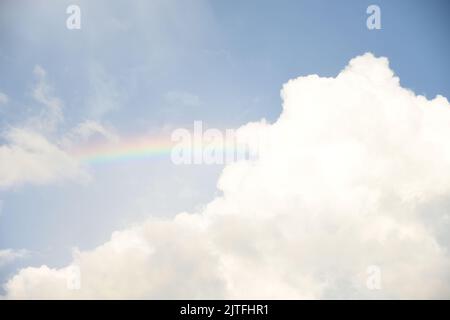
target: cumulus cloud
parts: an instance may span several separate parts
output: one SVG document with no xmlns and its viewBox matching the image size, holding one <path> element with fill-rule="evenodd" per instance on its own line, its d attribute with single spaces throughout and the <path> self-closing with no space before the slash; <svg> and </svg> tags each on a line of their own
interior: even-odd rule
<svg viewBox="0 0 450 320">
<path fill-rule="evenodd" d="M 431 213 L 427 208 L 438 206 L 450 198 L 450 103 L 442 96 L 429 100 L 401 87 L 398 79 L 389 67 L 387 59 L 366 54 L 351 60 L 346 68 L 333 79 L 312 75 L 290 80 L 282 88 L 283 112 L 273 125 L 263 121 L 249 124 L 239 129 L 239 133 L 259 150 L 259 158 L 252 161 L 241 161 L 225 166 L 217 187 L 222 193 L 196 214 L 181 213 L 171 220 L 152 219 L 141 225 L 114 233 L 108 242 L 92 250 L 75 253 L 73 263 L 65 268 L 53 269 L 46 266 L 23 268 L 5 284 L 6 298 L 373 298 L 448 298 L 450 294 L 449 236 L 443 236 L 442 223 L 449 223 L 445 206 Z M 368 266 L 380 268 L 381 290 L 371 290 L 366 286 Z M 67 269 L 78 266 L 81 272 L 80 290 L 69 290 L 67 286 Z"/>
</svg>

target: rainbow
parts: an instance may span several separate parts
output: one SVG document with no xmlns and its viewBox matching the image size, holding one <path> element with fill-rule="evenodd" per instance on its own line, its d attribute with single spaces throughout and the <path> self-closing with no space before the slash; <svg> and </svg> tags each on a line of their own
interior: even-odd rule
<svg viewBox="0 0 450 320">
<path fill-rule="evenodd" d="M 124 161 L 146 159 L 170 155 L 174 142 L 170 140 L 170 137 L 154 136 L 152 137 L 143 137 L 120 140 L 116 142 L 90 143 L 90 144 L 73 148 L 69 152 L 70 154 L 83 164 L 94 165 Z"/>
<path fill-rule="evenodd" d="M 75 146 L 69 150 L 69 154 L 83 164 L 90 165 L 98 165 L 102 164 L 164 157 L 170 157 L 174 146 L 181 142 L 173 142 L 169 136 L 148 136 L 146 137 L 128 138 L 115 141 L 91 142 L 87 144 Z M 198 153 L 202 158 L 203 148 L 213 148 L 217 151 L 221 151 L 219 157 L 223 158 L 223 162 L 228 161 L 234 161 L 237 151 L 236 146 L 225 141 L 217 141 L 209 142 L 203 145 L 202 138 L 195 139 L 195 135 L 193 138 L 189 156 L 195 164 L 194 158 L 198 160 Z"/>
</svg>

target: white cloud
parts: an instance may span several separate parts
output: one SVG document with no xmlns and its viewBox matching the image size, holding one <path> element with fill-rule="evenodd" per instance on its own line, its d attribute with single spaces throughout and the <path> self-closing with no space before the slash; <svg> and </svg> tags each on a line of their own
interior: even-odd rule
<svg viewBox="0 0 450 320">
<path fill-rule="evenodd" d="M 23 249 L 18 250 L 8 249 L 1 249 L 0 252 L 0 267 L 21 258 L 25 257 L 28 253 L 29 252 Z"/>
<path fill-rule="evenodd" d="M 7 104 L 9 100 L 8 96 L 4 93 L 0 92 L 0 105 L 5 104 Z"/>
<path fill-rule="evenodd" d="M 432 217 L 423 209 L 450 198 L 450 103 L 440 95 L 431 101 L 400 87 L 399 80 L 389 68 L 387 59 L 366 54 L 350 61 L 349 65 L 335 78 L 323 78 L 313 75 L 290 80 L 282 89 L 283 112 L 274 124 L 250 123 L 240 129 L 242 135 L 259 144 L 259 159 L 253 162 L 240 161 L 225 168 L 217 185 L 224 194 L 210 202 L 201 212 L 193 214 L 181 213 L 172 220 L 151 219 L 142 225 L 114 233 L 109 241 L 91 251 L 77 252 L 72 263 L 81 269 L 81 290 L 67 290 L 67 268 L 53 269 L 46 267 L 21 269 L 4 287 L 8 298 L 449 298 L 450 264 L 447 237 L 442 237 L 440 224 L 448 210 L 434 210 Z M 377 265 L 381 271 L 382 290 L 370 290 L 366 287 L 367 267 Z M 258 136 L 265 137 L 261 144 Z"/>
<path fill-rule="evenodd" d="M 111 139 L 114 135 L 98 123 L 91 121 L 85 121 L 60 139 L 55 135 L 55 131 L 64 119 L 62 108 L 63 104 L 62 100 L 55 96 L 53 87 L 49 84 L 46 71 L 38 64 L 34 69 L 34 74 L 36 78 L 36 83 L 32 91 L 32 96 L 34 100 L 44 107 L 34 116 L 25 120 L 23 124 L 8 127 L 1 135 L 5 142 L 0 145 L 0 189 L 10 188 L 27 183 L 41 185 L 66 180 L 78 180 L 85 181 L 90 178 L 80 165 L 77 159 L 70 155 L 64 148 L 83 141 L 93 134 L 99 134 Z"/>
<path fill-rule="evenodd" d="M 54 89 L 49 83 L 47 79 L 47 73 L 40 65 L 36 65 L 34 69 L 34 73 L 37 82 L 32 92 L 32 96 L 34 100 L 44 106 L 44 109 L 40 110 L 39 115 L 29 120 L 29 125 L 37 130 L 50 132 L 54 131 L 63 120 L 63 114 L 62 110 L 63 104 L 61 100 L 53 94 Z"/>
<path fill-rule="evenodd" d="M 24 129 L 15 128 L 7 132 L 6 136 L 7 144 L 0 145 L 0 188 L 5 188 L 26 183 L 37 184 L 43 184 L 50 183 L 67 179 L 87 179 L 87 176 L 79 165 L 78 161 L 70 156 L 56 145 L 50 142 L 42 135 L 38 133 Z"/>
<path fill-rule="evenodd" d="M 90 140 L 99 138 L 107 140 L 107 141 L 116 142 L 119 140 L 119 136 L 117 135 L 112 127 L 105 126 L 98 122 L 91 120 L 87 120 L 80 123 L 74 128 L 62 139 L 65 146 L 69 147 L 77 144 L 84 143 Z"/>
</svg>

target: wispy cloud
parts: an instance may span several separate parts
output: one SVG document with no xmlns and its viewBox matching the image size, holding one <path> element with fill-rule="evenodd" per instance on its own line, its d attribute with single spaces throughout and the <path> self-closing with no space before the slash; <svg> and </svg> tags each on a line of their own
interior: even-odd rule
<svg viewBox="0 0 450 320">
<path fill-rule="evenodd" d="M 25 257 L 30 253 L 26 250 L 22 249 L 18 250 L 10 249 L 4 249 L 0 250 L 0 267 L 13 262 L 18 259 L 20 259 Z"/>
<path fill-rule="evenodd" d="M 64 119 L 62 107 L 64 103 L 54 94 L 54 89 L 49 83 L 45 69 L 38 65 L 32 70 L 37 80 L 32 91 L 32 98 L 43 108 L 39 109 L 36 114 L 24 120 L 20 123 L 10 127 L 2 133 L 3 143 L 0 147 L 0 188 L 5 189 L 29 183 L 39 185 L 51 183 L 69 179 L 86 180 L 88 176 L 81 167 L 77 160 L 70 156 L 62 147 L 59 141 L 61 139 L 55 132 L 58 127 Z M 93 122 L 88 122 L 79 125 L 75 131 L 80 135 L 85 135 L 94 130 L 106 134 L 105 130 Z"/>
<path fill-rule="evenodd" d="M 32 127 L 36 128 L 37 130 L 49 132 L 54 131 L 63 120 L 63 113 L 62 109 L 63 105 L 63 101 L 54 95 L 54 88 L 48 83 L 47 74 L 44 68 L 38 65 L 36 65 L 33 72 L 36 78 L 36 83 L 32 91 L 32 96 L 36 102 L 40 103 L 45 108 L 40 110 L 39 114 L 28 121 Z"/>
</svg>

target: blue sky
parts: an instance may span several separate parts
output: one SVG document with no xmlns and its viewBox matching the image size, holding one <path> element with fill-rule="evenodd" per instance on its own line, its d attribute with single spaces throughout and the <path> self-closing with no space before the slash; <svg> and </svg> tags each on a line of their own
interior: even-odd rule
<svg viewBox="0 0 450 320">
<path fill-rule="evenodd" d="M 63 102 L 64 121 L 53 134 L 59 135 L 85 120 L 92 119 L 112 128 L 120 136 L 162 132 L 179 127 L 191 127 L 194 120 L 201 120 L 209 126 L 220 128 L 236 128 L 248 122 L 265 118 L 270 122 L 275 121 L 281 112 L 280 88 L 287 80 L 305 75 L 335 76 L 351 58 L 366 52 L 388 57 L 392 68 L 400 78 L 402 86 L 432 99 L 439 94 L 450 98 L 450 44 L 448 40 L 450 25 L 448 1 L 397 0 L 393 1 L 217 1 L 25 1 L 2 1 L 0 9 L 0 91 L 8 96 L 8 103 L 0 107 L 0 126 L 2 131 L 22 123 L 37 113 L 31 92 L 36 82 L 33 71 L 37 64 L 46 70 L 47 79 L 53 88 L 53 94 Z M 72 247 L 90 249 L 107 240 L 113 231 L 143 220 L 149 216 L 172 216 L 181 211 L 191 211 L 209 201 L 216 193 L 216 180 L 221 170 L 221 166 L 175 167 L 165 158 L 88 168 L 94 180 L 88 183 L 61 182 L 50 185 L 22 185 L 0 191 L 2 206 L 0 214 L 0 248 L 25 249 L 29 251 L 28 257 L 0 268 L 0 278 L 2 282 L 21 266 L 48 264 L 58 267 L 70 260 Z M 65 28 L 66 8 L 71 3 L 79 4 L 82 14 L 81 30 L 69 30 Z M 382 30 L 366 29 L 366 7 L 375 3 L 381 7 Z"/>
</svg>

